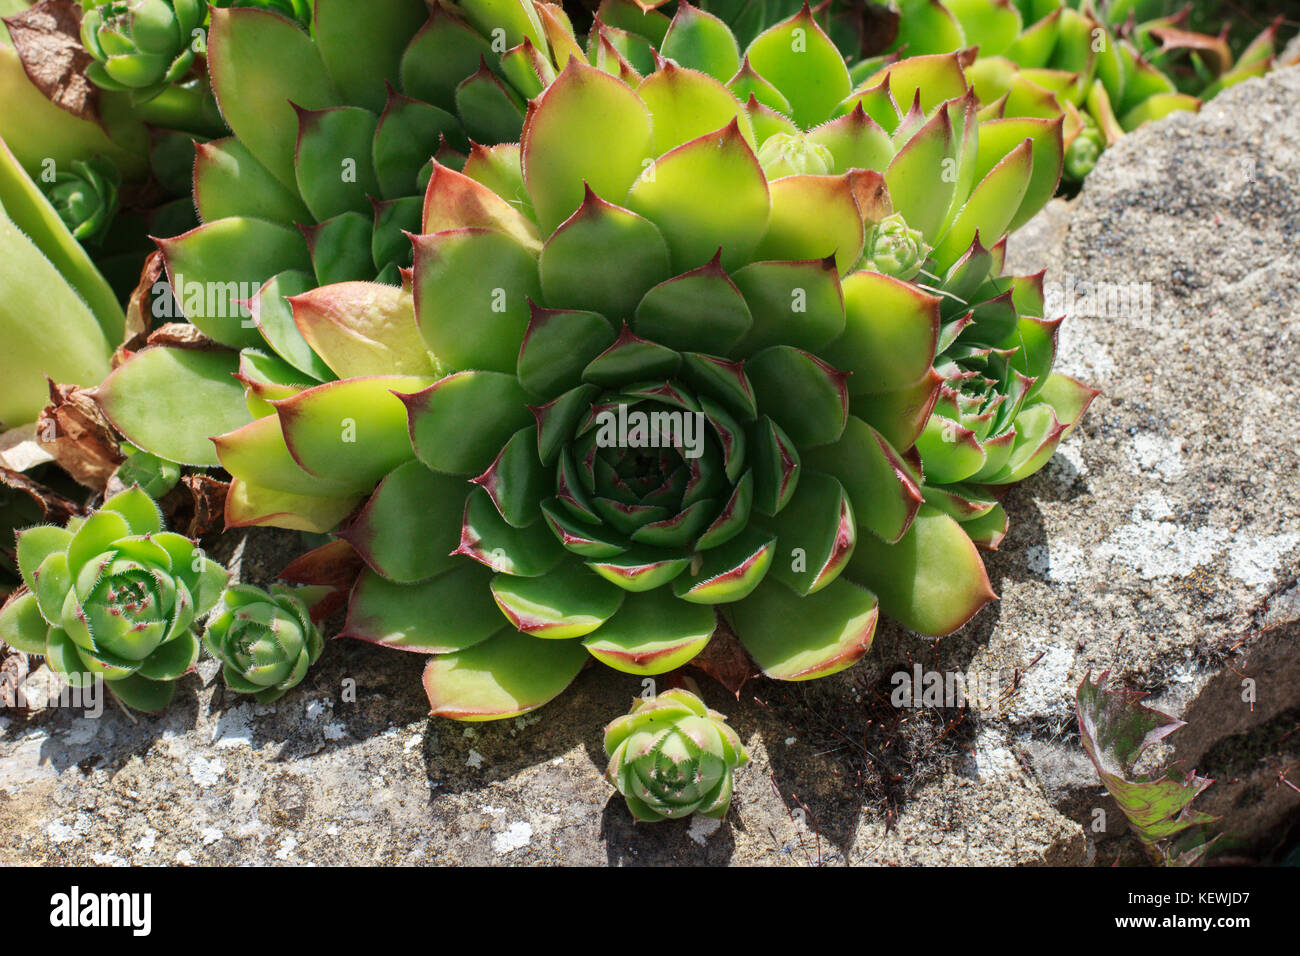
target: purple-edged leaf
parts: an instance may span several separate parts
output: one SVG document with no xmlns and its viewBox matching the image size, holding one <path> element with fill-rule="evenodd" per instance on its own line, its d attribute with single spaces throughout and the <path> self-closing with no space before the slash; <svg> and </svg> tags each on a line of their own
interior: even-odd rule
<svg viewBox="0 0 1300 956">
<path fill-rule="evenodd" d="M 811 595 L 802 596 L 770 575 L 753 594 L 729 609 L 728 615 L 741 642 L 766 675 L 781 680 L 805 680 L 828 676 L 851 666 L 870 649 L 878 617 L 877 600 L 868 590 L 842 579 Z"/>
<path fill-rule="evenodd" d="M 767 183 L 754 152 L 744 138 L 735 119 L 725 127 L 688 142 L 654 161 L 629 189 L 626 206 L 656 224 L 669 246 L 673 268 L 681 272 L 709 262 L 721 247 L 723 268 L 736 269 L 750 259 L 768 224 L 771 206 Z"/>
<path fill-rule="evenodd" d="M 609 666 L 628 673 L 645 675 L 666 673 L 683 665 L 704 649 L 716 627 L 716 617 L 711 607 L 672 600 L 661 594 L 628 594 L 616 614 L 584 640 L 583 644 L 590 654 Z"/>
<path fill-rule="evenodd" d="M 496 457 L 513 434 L 532 420 L 527 404 L 527 396 L 513 376 L 491 371 L 465 371 L 446 376 L 424 390 L 402 397 L 409 416 L 409 434 L 416 456 L 430 468 L 446 473 L 470 476 L 481 473 Z"/>
<path fill-rule="evenodd" d="M 649 110 L 626 84 L 576 59 L 571 59 L 555 82 L 530 106 L 521 137 L 524 177 L 543 231 L 549 233 L 581 206 L 586 187 L 603 196 L 622 198 L 643 168 L 643 161 L 652 160 Z"/>
<path fill-rule="evenodd" d="M 636 307 L 632 328 L 640 336 L 678 351 L 693 351 L 726 356 L 749 330 L 752 322 L 750 311 L 737 286 L 721 267 L 716 256 L 705 265 L 667 280 L 649 290 Z"/>
<path fill-rule="evenodd" d="M 412 456 L 405 406 L 397 394 L 418 392 L 429 384 L 429 378 L 392 375 L 350 379 L 310 388 L 276 404 L 286 444 L 294 458 L 308 473 L 330 480 L 348 483 L 358 488 L 367 488 Z"/>
<path fill-rule="evenodd" d="M 787 346 L 774 346 L 755 355 L 746 365 L 746 371 L 756 394 L 760 411 L 770 416 L 799 447 L 837 441 L 844 429 L 848 412 L 847 375 L 808 352 Z"/>
<path fill-rule="evenodd" d="M 1171 767 L 1151 774 L 1134 774 L 1134 766 L 1145 750 L 1186 724 L 1140 703 L 1145 694 L 1111 686 L 1107 671 L 1094 684 L 1089 673 L 1080 684 L 1076 696 L 1076 712 L 1082 745 L 1108 792 L 1115 799 L 1137 835 L 1148 847 L 1192 827 L 1211 823 L 1218 818 L 1191 808 L 1191 802 L 1214 781 L 1191 772 L 1185 775 Z"/>
<path fill-rule="evenodd" d="M 494 229 L 462 228 L 414 238 L 414 296 L 417 323 L 428 346 L 444 365 L 453 369 L 480 369 L 513 374 L 529 319 L 529 301 L 542 301 L 535 254 L 514 238 Z"/>
<path fill-rule="evenodd" d="M 388 581 L 368 569 L 362 572 L 351 593 L 346 622 L 340 635 L 413 652 L 439 654 L 461 650 L 483 642 L 502 629 L 502 615 L 492 600 L 489 588 L 491 573 L 474 562 L 459 560 L 448 570 L 434 578 L 414 584 L 401 584 Z"/>
<path fill-rule="evenodd" d="M 600 579 L 581 563 L 567 561 L 547 574 L 537 577 L 527 577 L 499 574 L 492 579 L 491 593 L 502 613 L 520 631 L 540 638 L 565 639 L 585 636 L 604 625 L 620 608 L 627 592 Z"/>
<path fill-rule="evenodd" d="M 560 694 L 577 675 L 590 657 L 577 641 L 550 641 L 523 634 L 507 626 L 487 640 L 461 651 L 432 657 L 425 669 L 423 680 L 432 715 L 468 721 L 501 719 L 522 714 L 541 706 Z"/>
<path fill-rule="evenodd" d="M 930 507 L 922 505 L 906 534 L 895 544 L 888 544 L 870 535 L 862 535 L 844 576 L 872 589 L 879 598 L 882 612 L 913 630 L 926 635 L 946 635 L 964 624 L 989 601 L 996 599 L 977 549 L 956 520 Z"/>
<path fill-rule="evenodd" d="M 451 555 L 460 542 L 465 500 L 473 487 L 464 479 L 432 472 L 420 461 L 408 461 L 388 474 L 378 486 L 356 519 L 339 536 L 349 542 L 366 563 L 385 578 L 400 583 L 417 582 L 442 573 L 461 562 Z"/>
<path fill-rule="evenodd" d="M 878 431 L 856 416 L 850 416 L 843 437 L 834 444 L 807 449 L 804 453 L 804 461 L 809 467 L 834 476 L 844 487 L 859 526 L 889 542 L 895 542 L 906 532 L 922 502 L 922 491 L 897 451 Z"/>
<path fill-rule="evenodd" d="M 931 369 L 939 334 L 939 299 L 922 291 L 912 284 L 873 272 L 854 272 L 842 281 L 846 322 L 844 334 L 821 354 L 836 367 L 852 373 L 848 380 L 848 388 L 854 396 L 893 391 L 911 386 L 922 380 Z"/>
</svg>

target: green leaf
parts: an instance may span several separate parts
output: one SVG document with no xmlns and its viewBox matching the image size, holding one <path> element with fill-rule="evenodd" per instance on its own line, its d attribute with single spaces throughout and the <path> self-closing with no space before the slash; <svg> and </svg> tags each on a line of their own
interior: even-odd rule
<svg viewBox="0 0 1300 956">
<path fill-rule="evenodd" d="M 851 372 L 848 387 L 854 396 L 896 390 L 917 383 L 929 372 L 934 358 L 939 328 L 939 299 L 901 280 L 871 272 L 856 272 L 843 279 L 846 324 L 844 334 L 821 354 L 837 368 Z"/>
<path fill-rule="evenodd" d="M 754 253 L 755 259 L 774 260 L 820 260 L 833 257 L 839 272 L 844 275 L 861 257 L 865 234 L 862 215 L 856 202 L 849 175 L 792 175 L 773 180 L 769 183 L 771 212 L 767 230 Z"/>
<path fill-rule="evenodd" d="M 600 196 L 622 197 L 643 169 L 643 161 L 651 159 L 651 125 L 648 109 L 628 86 L 611 76 L 574 58 L 550 87 L 534 102 L 522 132 L 521 149 L 525 182 L 543 232 L 548 234 L 580 207 L 587 186 Z"/>
<path fill-rule="evenodd" d="M 47 637 L 51 626 L 41 615 L 35 595 L 30 592 L 22 592 L 11 597 L 0 610 L 0 641 L 19 651 L 30 654 L 45 655 L 47 647 Z"/>
<path fill-rule="evenodd" d="M 661 594 L 629 594 L 616 614 L 582 642 L 589 653 L 607 665 L 623 672 L 641 675 L 663 674 L 682 666 L 703 650 L 716 629 L 716 617 L 711 607 L 672 600 Z"/>
<path fill-rule="evenodd" d="M 715 258 L 702 266 L 671 278 L 649 290 L 637 305 L 632 326 L 637 335 L 677 351 L 694 351 L 716 355 L 726 355 L 748 332 L 752 323 L 750 312 L 740 291 Z"/>
<path fill-rule="evenodd" d="M 315 219 L 320 222 L 345 212 L 370 213 L 370 197 L 378 197 L 381 191 L 372 161 L 372 148 L 378 121 L 374 113 L 355 106 L 345 106 L 316 110 L 297 109 L 298 138 L 295 156 L 295 174 L 299 192 Z"/>
<path fill-rule="evenodd" d="M 293 164 L 297 135 L 294 106 L 305 109 L 319 109 L 340 104 L 339 95 L 329 77 L 316 44 L 296 25 L 275 14 L 253 8 L 213 8 L 208 40 L 208 63 L 214 91 L 226 122 L 254 156 L 288 188 L 297 191 Z"/>
<path fill-rule="evenodd" d="M 675 271 L 682 272 L 709 262 L 721 247 L 723 268 L 735 269 L 749 261 L 768 224 L 771 207 L 767 184 L 754 152 L 745 141 L 735 120 L 725 127 L 684 144 L 656 160 L 632 185 L 627 200 L 628 207 L 656 224 L 667 242 Z"/>
<path fill-rule="evenodd" d="M 685 67 L 705 73 L 724 83 L 737 73 L 740 66 L 740 53 L 735 36 L 724 22 L 709 12 L 689 4 L 680 4 L 659 47 L 660 55 Z"/>
<path fill-rule="evenodd" d="M 445 573 L 415 584 L 400 584 L 388 581 L 368 569 L 362 572 L 351 594 L 346 622 L 340 635 L 413 652 L 441 654 L 462 650 L 483 642 L 502 629 L 502 617 L 489 592 L 490 572 L 473 561 L 458 560 Z"/>
<path fill-rule="evenodd" d="M 560 694 L 576 676 L 589 657 L 582 645 L 573 641 L 551 641 L 528 636 L 506 627 L 486 641 L 457 652 L 433 657 L 424 671 L 424 686 L 434 715 L 463 720 L 489 720 L 516 716 L 541 706 Z"/>
<path fill-rule="evenodd" d="M 754 132 L 749 116 L 734 94 L 717 79 L 697 70 L 683 68 L 670 61 L 646 77 L 636 91 L 650 111 L 652 123 L 652 155 L 660 156 L 679 146 L 735 121 L 742 136 L 752 148 L 756 148 Z"/>
<path fill-rule="evenodd" d="M 235 137 L 228 137 L 195 144 L 196 156 L 194 166 L 193 190 L 195 206 L 203 223 L 233 217 L 259 217 L 290 227 L 296 222 L 308 221 L 312 215 L 294 190 L 289 189 L 258 161 L 244 144 Z"/>
<path fill-rule="evenodd" d="M 159 457 L 185 464 L 208 467 L 220 464 L 209 437 L 227 433 L 249 422 L 251 417 L 244 399 L 244 389 L 233 376 L 238 369 L 238 355 L 233 352 L 203 351 L 157 347 L 138 352 L 110 375 L 95 391 L 95 398 L 110 420 L 135 445 Z M 160 406 L 168 408 L 166 416 L 157 414 Z"/>
<path fill-rule="evenodd" d="M 850 415 L 843 437 L 836 443 L 806 450 L 804 460 L 809 467 L 834 476 L 844 487 L 852 504 L 858 525 L 886 541 L 895 542 L 905 533 L 922 502 L 921 488 L 898 453 L 880 433 L 858 417 Z"/>
<path fill-rule="evenodd" d="M 387 473 L 412 457 L 405 404 L 400 396 L 419 391 L 429 385 L 429 378 L 391 375 L 351 379 L 310 388 L 276 404 L 286 444 L 295 460 L 311 475 L 366 490 Z"/>
<path fill-rule="evenodd" d="M 527 396 L 513 376 L 491 371 L 466 371 L 447 376 L 420 392 L 403 398 L 409 415 L 411 440 L 417 457 L 435 471 L 471 476 L 478 474 L 488 467 L 510 437 L 533 420 L 527 405 Z"/>
<path fill-rule="evenodd" d="M 408 461 L 395 469 L 384 478 L 353 523 L 338 536 L 350 543 L 369 566 L 389 580 L 400 583 L 414 583 L 442 573 L 461 562 L 451 555 L 459 543 L 465 501 L 472 487 L 464 479 L 433 473 L 420 461 Z"/>
<path fill-rule="evenodd" d="M 300 231 L 264 220 L 250 217 L 220 219 L 173 238 L 158 240 L 177 305 L 199 330 L 222 344 L 237 348 L 262 344 L 255 325 L 244 303 L 268 278 L 287 270 L 312 271 L 312 257 Z"/>
<path fill-rule="evenodd" d="M 780 90 L 791 106 L 793 119 L 802 129 L 808 129 L 831 118 L 835 110 L 851 91 L 851 82 L 843 57 L 818 24 L 805 3 L 804 9 L 792 17 L 767 29 L 754 40 L 744 54 L 754 70 Z"/>
<path fill-rule="evenodd" d="M 751 596 L 730 608 L 729 615 L 739 639 L 765 674 L 779 680 L 808 680 L 836 673 L 852 665 L 870 649 L 878 614 L 876 599 L 870 592 L 845 580 L 838 580 L 812 595 L 802 596 L 771 576 Z"/>
<path fill-rule="evenodd" d="M 601 627 L 620 609 L 627 592 L 599 579 L 581 563 L 566 562 L 544 576 L 527 578 L 500 574 L 494 577 L 491 590 L 498 607 L 518 630 L 536 637 L 559 639 L 582 637 Z"/>
<path fill-rule="evenodd" d="M 539 259 L 541 288 L 546 302 L 554 308 L 585 310 L 601 314 L 617 322 L 629 318 L 645 292 L 671 276 L 668 247 L 656 226 L 641 216 L 600 199 L 588 188 L 581 207 L 546 240 Z M 600 250 L 599 256 L 593 256 L 592 250 Z"/>
<path fill-rule="evenodd" d="M 343 282 L 310 290 L 291 298 L 294 322 L 311 349 L 341 378 L 388 374 L 434 376 L 438 369 L 416 325 L 411 293 L 397 287 L 367 282 Z"/>
<path fill-rule="evenodd" d="M 757 396 L 759 410 L 772 417 L 799 447 L 837 441 L 845 426 L 848 410 L 847 376 L 809 353 L 787 346 L 774 346 L 755 355 L 746 365 L 746 372 Z"/>
<path fill-rule="evenodd" d="M 385 81 L 397 82 L 402 57 L 408 41 L 428 18 L 428 9 L 422 0 L 381 0 L 360 4 L 347 0 L 315 0 L 312 29 L 321 57 L 336 86 L 347 102 L 356 103 L 376 113 L 383 107 L 386 98 Z"/>
<path fill-rule="evenodd" d="M 535 254 L 513 238 L 492 229 L 466 228 L 415 237 L 415 271 L 414 290 L 416 319 L 426 343 L 443 364 L 454 369 L 479 369 L 513 374 L 530 315 L 529 301 L 542 299 Z"/>
<path fill-rule="evenodd" d="M 874 590 L 884 613 L 916 632 L 936 636 L 950 633 L 969 621 L 989 600 L 996 599 L 977 549 L 956 521 L 932 507 L 922 505 L 906 534 L 895 544 L 888 544 L 870 535 L 862 535 L 844 576 Z"/>
</svg>

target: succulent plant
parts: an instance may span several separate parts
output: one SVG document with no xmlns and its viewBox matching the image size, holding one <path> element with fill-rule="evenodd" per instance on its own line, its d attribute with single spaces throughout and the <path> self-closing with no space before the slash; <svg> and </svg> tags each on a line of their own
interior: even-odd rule
<svg viewBox="0 0 1300 956">
<path fill-rule="evenodd" d="M 978 58 L 968 69 L 986 117 L 1010 109 L 1021 115 L 1065 115 L 1065 177 L 1077 181 L 1090 171 L 1102 149 L 1139 126 L 1179 110 L 1198 110 L 1202 101 L 1228 86 L 1271 68 L 1276 24 L 1264 31 L 1235 62 L 1225 40 L 1178 29 L 1187 12 L 1174 17 L 1154 15 L 1164 4 L 1122 2 L 1096 5 L 1087 0 L 900 0 L 900 29 L 891 50 L 909 56 L 978 48 Z"/>
<path fill-rule="evenodd" d="M 728 726 L 723 715 L 708 708 L 696 695 L 683 689 L 672 689 L 653 697 L 636 699 L 629 713 L 612 721 L 605 729 L 604 744 L 609 761 L 606 777 L 624 797 L 631 812 L 638 821 L 650 822 L 687 817 L 694 813 L 721 819 L 726 814 L 732 799 L 734 770 L 749 763 L 749 757 L 736 733 Z"/>
<path fill-rule="evenodd" d="M 430 655 L 425 684 L 435 713 L 466 719 L 505 718 L 557 696 L 591 656 L 634 674 L 663 673 L 699 654 L 723 616 L 762 669 L 775 678 L 810 679 L 846 668 L 869 649 L 878 609 L 927 634 L 956 629 L 992 597 L 980 557 L 953 509 L 927 503 L 918 449 L 944 379 L 933 367 L 937 347 L 970 362 L 973 337 L 1005 326 L 1004 236 L 1054 194 L 1062 163 L 1061 118 L 1003 117 L 980 124 L 958 55 L 911 58 L 855 90 L 843 61 L 806 9 L 740 48 L 720 20 L 683 5 L 662 38 L 656 70 L 643 77 L 619 48 L 635 52 L 632 33 L 597 24 L 585 58 L 570 38 L 561 74 L 530 106 L 520 145 L 475 146 L 460 171 L 434 162 L 404 288 L 347 280 L 290 297 L 292 322 L 336 381 L 314 385 L 251 349 L 239 356 L 148 348 L 121 366 L 98 391 L 101 406 L 136 446 L 176 461 L 206 460 L 196 436 L 215 434 L 216 460 L 233 475 L 226 522 L 340 532 L 369 565 L 352 593 L 348 635 Z M 163 395 L 173 413 L 165 422 L 146 412 Z M 869 268 L 912 271 L 917 284 Z M 992 303 L 949 315 L 946 304 Z M 1016 449 L 1039 438 L 1006 432 Z"/>
<path fill-rule="evenodd" d="M 191 322 L 211 338 L 234 347 L 253 346 L 277 355 L 309 380 L 332 379 L 295 328 L 285 297 L 327 282 L 375 279 L 396 286 L 412 255 L 404 232 L 419 230 L 422 192 L 433 158 L 459 169 L 471 139 L 488 144 L 519 138 L 525 98 L 538 92 L 554 75 L 545 22 L 530 2 L 477 0 L 427 7 L 423 0 L 316 0 L 310 32 L 275 12 L 245 6 L 212 9 L 208 59 L 213 88 L 234 136 L 200 144 L 194 171 L 194 202 L 203 225 L 160 243 L 173 284 L 219 289 L 213 297 L 191 299 L 178 287 L 176 299 Z"/>
<path fill-rule="evenodd" d="M 124 705 L 151 713 L 161 710 L 171 701 L 177 680 L 192 667 L 199 655 L 199 639 L 192 628 L 216 603 L 228 580 L 226 569 L 206 558 L 192 540 L 164 530 L 157 505 L 136 486 L 110 498 L 90 517 L 72 519 L 64 529 L 51 525 L 32 527 L 18 534 L 17 557 L 26 590 L 16 593 L 0 612 L 0 639 L 26 653 L 43 654 L 50 668 L 78 687 L 98 676 Z"/>
<path fill-rule="evenodd" d="M 1085 412 L 1099 391 L 1053 370 L 1060 319 L 1046 320 L 1041 272 L 1033 276 L 991 278 L 968 294 L 958 276 L 952 276 L 943 305 L 944 321 L 935 368 L 942 380 L 933 412 L 917 442 L 925 478 L 925 501 L 962 523 L 963 530 L 981 547 L 996 548 L 1007 531 L 1006 513 L 998 502 L 998 488 L 1023 480 L 1041 469 Z M 966 263 L 972 266 L 989 253 L 977 248 Z"/>
<path fill-rule="evenodd" d="M 73 160 L 69 169 L 56 172 L 54 179 L 45 189 L 46 194 L 61 219 L 77 240 L 88 243 L 94 243 L 101 240 L 111 225 L 118 208 L 118 190 L 121 180 L 120 174 L 112 162 L 100 157 L 87 160 Z"/>
<path fill-rule="evenodd" d="M 86 69 L 87 77 L 104 89 L 133 92 L 142 100 L 151 99 L 186 76 L 194 65 L 195 53 L 193 46 L 196 34 L 200 34 L 206 13 L 206 0 L 97 0 L 83 12 L 81 28 L 82 43 L 93 59 Z"/>
<path fill-rule="evenodd" d="M 208 622 L 203 641 L 210 654 L 223 664 L 223 679 L 230 690 L 253 695 L 262 703 L 270 703 L 301 682 L 310 667 L 320 656 L 324 644 L 319 630 L 312 621 L 304 603 L 292 590 L 281 585 L 273 585 L 270 593 L 250 585 L 233 585 L 226 590 Z"/>
<path fill-rule="evenodd" d="M 46 375 L 60 383 L 93 385 L 108 373 L 113 346 L 121 339 L 125 318 L 112 290 L 44 194 L 0 140 L 0 258 L 5 264 L 0 280 L 0 336 L 5 346 L 0 356 L 0 375 L 5 382 L 0 394 L 0 430 L 33 423 L 50 397 Z M 40 321 L 33 321 L 33 308 L 38 302 Z"/>
</svg>

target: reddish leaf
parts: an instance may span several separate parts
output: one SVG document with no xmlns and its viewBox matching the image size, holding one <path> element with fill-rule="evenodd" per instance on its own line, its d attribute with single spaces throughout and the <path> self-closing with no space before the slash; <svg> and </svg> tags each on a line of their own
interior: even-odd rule
<svg viewBox="0 0 1300 956">
<path fill-rule="evenodd" d="M 688 666 L 693 667 L 716 680 L 738 699 L 742 687 L 749 679 L 758 675 L 759 671 L 732 631 L 723 621 L 703 651 L 690 661 Z"/>
</svg>

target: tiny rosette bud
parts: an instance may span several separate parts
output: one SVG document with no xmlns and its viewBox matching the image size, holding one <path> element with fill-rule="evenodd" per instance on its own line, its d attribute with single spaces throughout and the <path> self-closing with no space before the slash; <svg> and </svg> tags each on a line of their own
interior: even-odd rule
<svg viewBox="0 0 1300 956">
<path fill-rule="evenodd" d="M 301 682 L 311 665 L 319 658 L 323 644 L 319 630 L 311 620 L 305 604 L 286 587 L 277 584 L 269 592 L 247 585 L 236 585 L 227 590 L 207 626 L 203 642 L 211 655 L 223 664 L 223 677 L 227 686 L 238 693 L 254 694 L 261 703 L 270 703 Z"/>
<path fill-rule="evenodd" d="M 183 78 L 195 63 L 194 32 L 201 28 L 207 12 L 206 0 L 116 0 L 86 10 L 82 17 L 81 36 L 83 45 L 92 58 L 86 69 L 86 76 L 99 87 L 112 91 L 130 91 L 141 101 L 150 99 Z"/>
<path fill-rule="evenodd" d="M 56 172 L 54 181 L 46 186 L 46 195 L 61 219 L 75 238 L 84 243 L 96 243 L 102 240 L 112 223 L 118 209 L 118 189 L 120 182 L 120 173 L 110 161 L 97 157 L 88 161 L 74 160 L 70 169 Z"/>
<path fill-rule="evenodd" d="M 1088 117 L 1084 127 L 1066 149 L 1063 167 L 1064 178 L 1078 183 L 1092 171 L 1105 147 L 1105 139 L 1101 129 Z"/>
<path fill-rule="evenodd" d="M 654 697 L 638 699 L 629 713 L 608 724 L 605 733 L 605 749 L 610 758 L 606 776 L 624 797 L 635 818 L 644 822 L 683 818 L 694 813 L 717 818 L 725 815 L 732 799 L 734 769 L 749 762 L 749 757 L 735 732 L 726 724 L 724 716 L 707 708 L 697 696 L 679 688 Z"/>
<path fill-rule="evenodd" d="M 832 172 L 835 166 L 834 157 L 829 149 L 801 134 L 778 133 L 769 137 L 758 151 L 757 158 L 766 176 L 770 179 L 791 175 L 824 175 Z"/>
<path fill-rule="evenodd" d="M 919 231 L 909 227 L 901 215 L 895 214 L 886 217 L 872 227 L 864 247 L 864 268 L 902 280 L 910 280 L 919 272 L 930 250 Z"/>
</svg>

